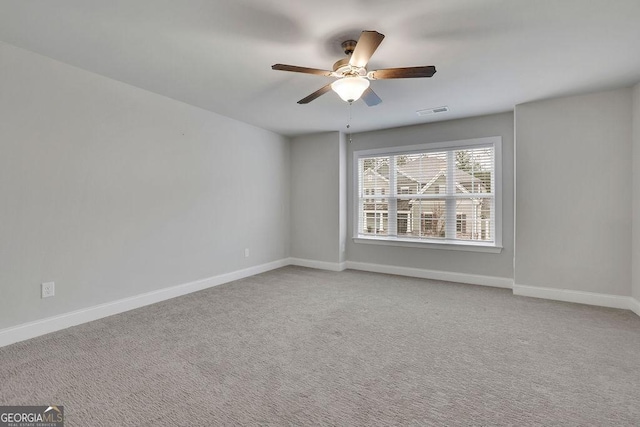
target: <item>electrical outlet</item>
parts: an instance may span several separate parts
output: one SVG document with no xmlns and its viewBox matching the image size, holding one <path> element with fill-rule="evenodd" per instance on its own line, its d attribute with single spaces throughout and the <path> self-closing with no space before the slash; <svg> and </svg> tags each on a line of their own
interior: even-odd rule
<svg viewBox="0 0 640 427">
<path fill-rule="evenodd" d="M 245 248 L 244 251 L 244 257 L 247 258 L 249 257 L 249 248 Z"/>
<path fill-rule="evenodd" d="M 41 283 L 41 298 L 53 297 L 55 294 L 55 284 L 56 283 L 52 282 Z"/>
</svg>

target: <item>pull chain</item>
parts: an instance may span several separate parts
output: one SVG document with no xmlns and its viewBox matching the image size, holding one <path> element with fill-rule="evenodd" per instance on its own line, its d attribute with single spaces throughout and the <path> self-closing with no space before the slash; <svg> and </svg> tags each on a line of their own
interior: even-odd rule
<svg viewBox="0 0 640 427">
<path fill-rule="evenodd" d="M 349 143 L 352 143 L 351 130 L 350 132 L 352 117 L 352 102 L 348 102 L 348 106 L 349 118 L 346 127 L 348 131 L 347 137 L 348 136 Z"/>
</svg>

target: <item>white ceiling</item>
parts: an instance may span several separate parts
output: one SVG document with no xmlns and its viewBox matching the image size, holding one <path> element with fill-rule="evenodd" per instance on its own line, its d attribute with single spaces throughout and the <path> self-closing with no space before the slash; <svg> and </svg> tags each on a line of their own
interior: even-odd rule
<svg viewBox="0 0 640 427">
<path fill-rule="evenodd" d="M 640 81 L 640 0 L 325 0 L 321 1 L 287 0 L 0 0 L 0 40 L 123 82 L 286 135 L 344 129 L 349 119 L 348 105 L 331 91 L 306 106 L 295 102 L 332 80 L 326 77 L 270 70 L 271 64 L 280 63 L 327 69 L 344 55 L 339 46 L 344 39 L 357 38 L 362 30 L 377 30 L 387 36 L 371 60 L 368 69 L 425 65 L 435 65 L 438 71 L 432 79 L 373 80 L 372 87 L 384 101 L 376 107 L 367 107 L 361 100 L 352 105 L 351 131 L 370 130 L 512 110 L 514 105 L 538 99 L 630 85 Z M 448 105 L 451 112 L 429 117 L 418 117 L 415 110 Z"/>
</svg>

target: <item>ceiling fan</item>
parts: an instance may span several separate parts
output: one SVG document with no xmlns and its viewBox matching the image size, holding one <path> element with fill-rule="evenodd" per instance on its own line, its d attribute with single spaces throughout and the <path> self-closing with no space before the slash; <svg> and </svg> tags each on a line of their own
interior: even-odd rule
<svg viewBox="0 0 640 427">
<path fill-rule="evenodd" d="M 372 71 L 367 71 L 366 67 L 371 57 L 381 43 L 385 36 L 375 31 L 363 31 L 358 40 L 347 40 L 341 44 L 347 57 L 336 62 L 333 66 L 333 71 L 282 64 L 276 64 L 272 66 L 273 70 L 287 71 L 319 75 L 338 78 L 337 80 L 324 86 L 306 97 L 298 101 L 298 104 L 307 104 L 332 89 L 345 101 L 351 103 L 361 97 L 368 106 L 374 106 L 382 102 L 378 96 L 370 87 L 370 80 L 432 77 L 436 71 L 435 66 L 422 66 L 384 69 Z"/>
</svg>

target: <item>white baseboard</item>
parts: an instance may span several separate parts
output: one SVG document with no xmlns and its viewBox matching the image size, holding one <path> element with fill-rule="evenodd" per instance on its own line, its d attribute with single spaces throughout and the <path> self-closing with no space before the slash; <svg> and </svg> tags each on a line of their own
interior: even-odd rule
<svg viewBox="0 0 640 427">
<path fill-rule="evenodd" d="M 306 267 L 325 270 L 336 271 L 342 271 L 346 269 L 345 263 L 338 263 L 319 261 L 306 259 L 296 258 L 289 258 L 288 260 L 290 265 Z"/>
<path fill-rule="evenodd" d="M 639 316 L 640 316 L 640 301 L 637 300 L 632 298 L 631 305 L 630 309 L 636 314 Z"/>
<path fill-rule="evenodd" d="M 289 265 L 288 258 L 244 269 L 207 278 L 126 298 L 34 321 L 0 330 L 0 347 L 95 320 L 113 315 L 205 289 Z"/>
<path fill-rule="evenodd" d="M 479 285 L 503 288 L 511 289 L 513 285 L 512 279 L 507 278 L 460 273 L 404 267 L 387 265 L 347 261 L 346 268 L 350 269 L 382 273 L 429 279 L 455 282 Z"/>
<path fill-rule="evenodd" d="M 81 324 L 173 298 L 290 265 L 300 266 L 333 271 L 341 271 L 348 269 L 464 283 L 512 289 L 515 295 L 532 297 L 631 310 L 640 316 L 640 301 L 630 297 L 520 285 L 514 285 L 512 279 L 506 278 L 413 268 L 348 261 L 343 263 L 335 263 L 296 258 L 288 258 L 256 266 L 134 296 L 34 321 L 0 330 L 0 347 Z"/>
<path fill-rule="evenodd" d="M 638 306 L 638 302 L 631 297 L 570 290 L 549 288 L 521 285 L 516 284 L 513 288 L 514 295 L 554 300 L 568 302 L 622 309 L 632 310 L 639 315 L 640 307 L 637 307 L 634 311 L 634 303 Z"/>
</svg>

